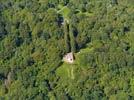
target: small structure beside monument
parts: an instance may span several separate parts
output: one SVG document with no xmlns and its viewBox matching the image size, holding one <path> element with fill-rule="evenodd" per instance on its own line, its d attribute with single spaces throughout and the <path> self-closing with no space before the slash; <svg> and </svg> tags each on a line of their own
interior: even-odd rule
<svg viewBox="0 0 134 100">
<path fill-rule="evenodd" d="M 74 56 L 72 52 L 69 53 L 68 53 L 63 57 L 63 61 L 71 64 L 74 62 Z"/>
</svg>

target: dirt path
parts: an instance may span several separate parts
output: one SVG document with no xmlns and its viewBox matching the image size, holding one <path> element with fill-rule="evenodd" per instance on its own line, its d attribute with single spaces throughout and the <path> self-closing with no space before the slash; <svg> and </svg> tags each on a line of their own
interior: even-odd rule
<svg viewBox="0 0 134 100">
<path fill-rule="evenodd" d="M 71 79 L 72 79 L 76 78 L 74 76 L 74 70 L 72 66 L 71 71 Z"/>
</svg>

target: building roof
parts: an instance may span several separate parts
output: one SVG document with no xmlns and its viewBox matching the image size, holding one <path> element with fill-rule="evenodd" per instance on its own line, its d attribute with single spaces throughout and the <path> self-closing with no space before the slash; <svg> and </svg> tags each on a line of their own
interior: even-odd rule
<svg viewBox="0 0 134 100">
<path fill-rule="evenodd" d="M 72 52 L 69 53 L 68 53 L 63 57 L 63 61 L 67 62 L 68 63 L 73 63 L 74 61 L 74 56 Z"/>
</svg>

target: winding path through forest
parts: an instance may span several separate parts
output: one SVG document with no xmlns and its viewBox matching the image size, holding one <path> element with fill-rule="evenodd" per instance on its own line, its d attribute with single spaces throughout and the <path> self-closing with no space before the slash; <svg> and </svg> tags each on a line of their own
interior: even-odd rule
<svg viewBox="0 0 134 100">
<path fill-rule="evenodd" d="M 67 77 L 71 79 L 75 79 L 74 71 L 74 67 L 77 65 L 73 65 L 72 63 L 72 65 L 64 63 L 59 67 L 59 68 L 57 72 L 60 76 L 65 77 Z M 68 23 L 68 27 L 70 25 L 69 20 L 70 20 L 69 15 L 71 11 L 67 6 L 65 6 L 59 5 L 59 9 L 55 9 L 57 12 L 59 14 L 63 17 L 64 25 L 66 21 L 67 25 Z M 91 14 L 93 13 L 83 12 L 78 9 L 75 10 L 78 12 L 77 15 L 84 14 L 86 16 L 90 16 L 94 14 Z M 77 57 L 81 55 L 83 52 L 87 52 L 87 49 L 84 50 L 82 49 L 81 53 L 77 53 L 75 54 Z M 91 47 L 90 50 L 92 50 Z M 89 51 L 89 48 L 88 49 Z"/>
</svg>

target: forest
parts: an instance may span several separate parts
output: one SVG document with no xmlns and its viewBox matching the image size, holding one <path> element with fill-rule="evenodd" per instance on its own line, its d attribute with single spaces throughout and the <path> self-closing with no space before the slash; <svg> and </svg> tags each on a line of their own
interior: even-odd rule
<svg viewBox="0 0 134 100">
<path fill-rule="evenodd" d="M 134 0 L 0 0 L 0 100 L 134 100 Z M 63 61 L 63 57 L 69 52 L 73 52 L 75 59 L 73 64 L 68 63 Z"/>
</svg>

